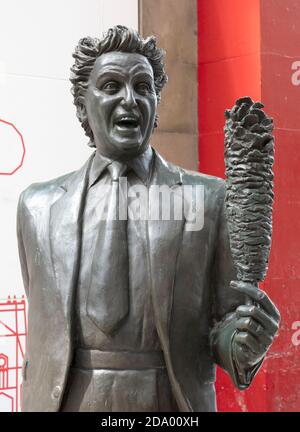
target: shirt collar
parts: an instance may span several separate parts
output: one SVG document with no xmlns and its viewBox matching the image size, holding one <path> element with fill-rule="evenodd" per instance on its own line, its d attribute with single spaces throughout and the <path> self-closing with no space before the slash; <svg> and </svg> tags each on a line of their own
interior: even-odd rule
<svg viewBox="0 0 300 432">
<path fill-rule="evenodd" d="M 151 146 L 148 146 L 147 150 L 143 153 L 130 161 L 126 162 L 127 166 L 131 168 L 145 185 L 150 176 L 151 169 L 153 156 L 153 152 Z M 96 151 L 92 164 L 90 171 L 89 178 L 89 187 L 92 187 L 100 177 L 103 172 L 107 167 L 113 160 L 104 156 L 100 154 L 100 152 Z"/>
</svg>

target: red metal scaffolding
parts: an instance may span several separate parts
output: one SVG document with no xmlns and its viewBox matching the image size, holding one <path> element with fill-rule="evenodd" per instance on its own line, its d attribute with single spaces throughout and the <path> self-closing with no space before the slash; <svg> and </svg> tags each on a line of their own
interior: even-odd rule
<svg viewBox="0 0 300 432">
<path fill-rule="evenodd" d="M 20 300 L 14 296 L 12 300 L 9 295 L 6 301 L 0 301 L 0 411 L 5 411 L 18 412 L 20 409 L 20 398 L 21 376 L 22 365 L 26 344 L 27 325 L 26 316 L 26 303 L 23 295 Z"/>
</svg>

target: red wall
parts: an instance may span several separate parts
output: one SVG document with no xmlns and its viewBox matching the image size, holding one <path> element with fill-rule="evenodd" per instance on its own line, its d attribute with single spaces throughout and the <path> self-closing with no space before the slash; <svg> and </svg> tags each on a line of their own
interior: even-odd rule
<svg viewBox="0 0 300 432">
<path fill-rule="evenodd" d="M 247 95 L 264 103 L 266 111 L 274 118 L 276 142 L 275 183 L 274 230 L 268 275 L 263 286 L 278 306 L 282 315 L 280 334 L 268 355 L 263 367 L 249 390 L 242 392 L 235 389 L 224 372 L 218 370 L 217 395 L 219 411 L 300 411 L 300 367 L 299 355 L 300 336 L 296 333 L 300 325 L 300 229 L 300 177 L 298 173 L 300 158 L 299 144 L 300 140 L 300 104 L 296 102 L 300 94 L 300 3 L 296 0 L 276 0 L 243 2 L 239 0 L 198 0 L 198 25 L 199 133 L 199 171 L 224 177 L 223 136 L 224 110 L 232 106 L 236 98 Z"/>
</svg>

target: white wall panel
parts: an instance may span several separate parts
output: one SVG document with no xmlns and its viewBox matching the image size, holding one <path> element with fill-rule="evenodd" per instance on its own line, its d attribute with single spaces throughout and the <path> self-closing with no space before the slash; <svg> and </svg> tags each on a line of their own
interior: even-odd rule
<svg viewBox="0 0 300 432">
<path fill-rule="evenodd" d="M 132 28 L 138 30 L 138 0 L 109 0 L 109 2 L 103 0 L 103 6 L 102 25 L 104 29 L 106 29 L 114 25 L 118 24 L 125 25 Z"/>
</svg>

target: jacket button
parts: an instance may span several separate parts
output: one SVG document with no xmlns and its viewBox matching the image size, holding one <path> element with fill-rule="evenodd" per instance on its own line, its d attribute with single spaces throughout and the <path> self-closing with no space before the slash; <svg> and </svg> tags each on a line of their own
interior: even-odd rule
<svg viewBox="0 0 300 432">
<path fill-rule="evenodd" d="M 57 397 L 58 399 L 61 393 L 61 388 L 60 386 L 56 386 L 53 391 L 52 393 L 52 397 L 57 399 Z"/>
</svg>

